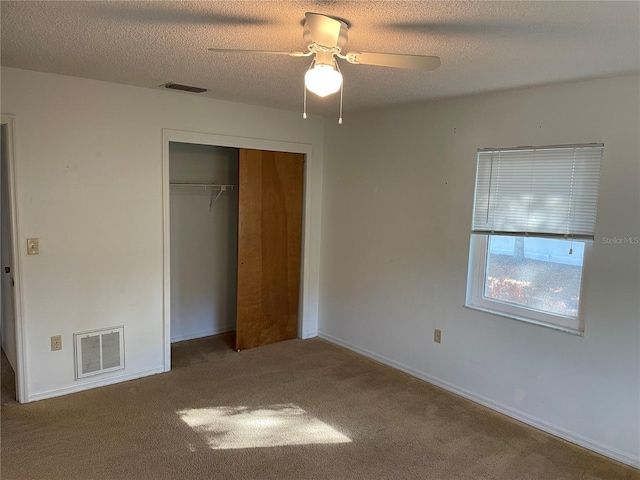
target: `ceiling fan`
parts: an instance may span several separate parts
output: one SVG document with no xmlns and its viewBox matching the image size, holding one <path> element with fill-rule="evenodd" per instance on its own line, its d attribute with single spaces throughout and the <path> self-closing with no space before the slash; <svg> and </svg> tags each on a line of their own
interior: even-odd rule
<svg viewBox="0 0 640 480">
<path fill-rule="evenodd" d="M 342 55 L 342 50 L 347 41 L 349 25 L 346 21 L 322 14 L 306 12 L 302 38 L 308 43 L 307 52 L 291 52 L 256 50 L 223 49 L 209 48 L 211 52 L 236 53 L 250 53 L 284 55 L 295 57 L 305 57 L 314 56 L 311 64 L 305 75 L 304 104 L 303 118 L 306 118 L 306 94 L 308 90 L 322 97 L 341 91 L 339 124 L 342 124 L 342 106 L 343 78 L 336 57 L 356 65 L 369 65 L 430 71 L 440 66 L 440 59 L 435 56 L 430 56 L 380 53 L 352 52 Z"/>
</svg>

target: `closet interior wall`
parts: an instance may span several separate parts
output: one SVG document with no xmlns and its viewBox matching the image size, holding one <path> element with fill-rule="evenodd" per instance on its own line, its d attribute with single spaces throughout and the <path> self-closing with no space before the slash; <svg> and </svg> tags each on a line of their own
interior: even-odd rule
<svg viewBox="0 0 640 480">
<path fill-rule="evenodd" d="M 201 188 L 184 188 L 172 186 L 170 192 L 171 343 L 235 330 L 236 316 L 237 226 L 238 149 L 171 142 L 169 152 L 170 184 L 211 184 L 236 186 L 234 190 L 220 192 Z"/>
</svg>

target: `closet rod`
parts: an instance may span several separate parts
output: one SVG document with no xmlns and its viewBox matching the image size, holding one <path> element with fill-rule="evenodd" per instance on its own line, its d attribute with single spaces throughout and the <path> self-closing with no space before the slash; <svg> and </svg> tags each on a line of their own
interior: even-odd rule
<svg viewBox="0 0 640 480">
<path fill-rule="evenodd" d="M 232 190 L 236 188 L 236 185 L 209 184 L 197 183 L 170 183 L 170 186 L 175 187 L 196 187 L 209 189 L 216 190 Z"/>
</svg>

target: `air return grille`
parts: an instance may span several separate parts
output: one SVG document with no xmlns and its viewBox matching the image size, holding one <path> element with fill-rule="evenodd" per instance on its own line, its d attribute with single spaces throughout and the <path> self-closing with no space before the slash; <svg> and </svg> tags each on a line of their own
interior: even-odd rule
<svg viewBox="0 0 640 480">
<path fill-rule="evenodd" d="M 76 379 L 118 370 L 124 368 L 124 327 L 120 326 L 101 330 L 77 333 L 74 334 L 75 353 L 76 361 Z"/>
</svg>

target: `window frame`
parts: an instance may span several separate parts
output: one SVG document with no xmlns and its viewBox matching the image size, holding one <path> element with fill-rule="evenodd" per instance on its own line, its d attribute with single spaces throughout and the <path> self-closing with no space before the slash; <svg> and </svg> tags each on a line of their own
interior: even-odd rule
<svg viewBox="0 0 640 480">
<path fill-rule="evenodd" d="M 593 241 L 581 239 L 584 244 L 584 251 L 580 290 L 580 298 L 578 304 L 578 314 L 576 318 L 568 317 L 521 306 L 485 297 L 484 293 L 486 281 L 486 261 L 488 253 L 489 234 L 471 234 L 466 298 L 465 307 L 531 324 L 538 325 L 576 335 L 584 336 L 584 317 L 588 271 L 592 253 Z M 520 237 L 524 236 L 515 234 L 507 237 Z M 529 236 L 538 238 L 537 234 Z"/>
</svg>

